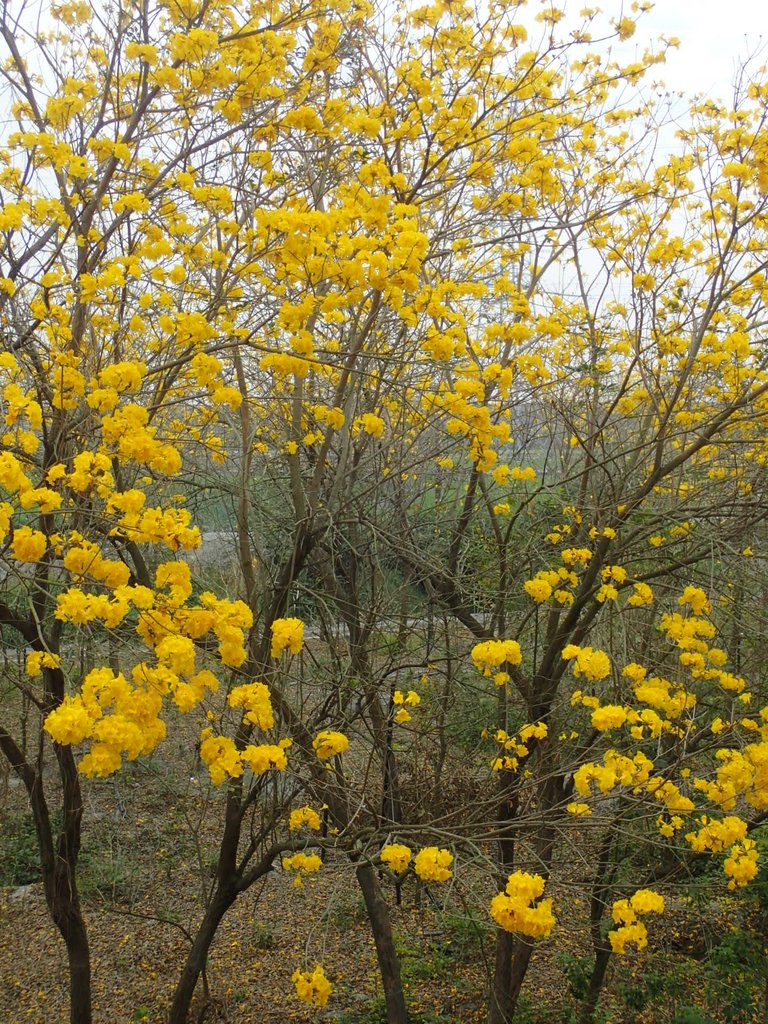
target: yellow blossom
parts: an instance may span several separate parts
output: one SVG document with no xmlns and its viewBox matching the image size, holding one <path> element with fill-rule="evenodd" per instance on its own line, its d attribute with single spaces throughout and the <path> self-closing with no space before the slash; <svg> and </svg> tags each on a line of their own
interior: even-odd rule
<svg viewBox="0 0 768 1024">
<path fill-rule="evenodd" d="M 312 808 L 308 806 L 305 806 L 291 811 L 289 819 L 289 827 L 290 831 L 296 831 L 305 826 L 313 831 L 320 831 L 321 827 L 321 820 L 319 814 Z"/>
<path fill-rule="evenodd" d="M 346 735 L 341 732 L 326 730 L 320 732 L 313 741 L 313 747 L 319 759 L 326 761 L 346 751 L 349 746 L 349 741 Z"/>
<path fill-rule="evenodd" d="M 316 965 L 312 972 L 297 970 L 293 973 L 292 978 L 298 998 L 310 1005 L 320 1008 L 325 1007 L 332 991 L 332 986 L 326 976 L 322 966 Z"/>
<path fill-rule="evenodd" d="M 414 869 L 417 875 L 424 881 L 440 883 L 448 881 L 452 876 L 451 866 L 454 858 L 448 849 L 433 847 L 426 847 L 419 850 L 414 859 Z"/>
<path fill-rule="evenodd" d="M 407 870 L 412 858 L 412 852 L 409 847 L 402 844 L 393 843 L 384 845 L 380 852 L 380 859 L 385 864 L 396 874 L 404 874 Z"/>
<path fill-rule="evenodd" d="M 283 652 L 287 650 L 294 654 L 300 653 L 303 647 L 304 623 L 299 618 L 280 618 L 273 621 L 271 628 L 272 637 L 271 644 L 271 656 L 278 659 Z"/>
</svg>

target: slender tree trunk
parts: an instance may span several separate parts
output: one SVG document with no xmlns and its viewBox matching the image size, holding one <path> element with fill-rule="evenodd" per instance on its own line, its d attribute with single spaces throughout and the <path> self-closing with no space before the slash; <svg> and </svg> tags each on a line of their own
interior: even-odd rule
<svg viewBox="0 0 768 1024">
<path fill-rule="evenodd" d="M 534 950 L 534 944 L 521 938 L 518 942 L 511 965 L 508 1002 L 510 1009 L 510 1022 L 514 1017 L 514 1013 Z"/>
<path fill-rule="evenodd" d="M 388 907 L 381 894 L 375 871 L 370 864 L 360 864 L 355 871 L 364 899 L 376 947 L 379 969 L 384 991 L 387 1024 L 408 1024 L 409 1020 L 401 978 L 399 960 L 395 947 Z M 171 1024 L 178 1024 L 172 1020 Z"/>
<path fill-rule="evenodd" d="M 580 1024 L 593 1024 L 594 1016 L 612 953 L 611 948 L 604 946 L 596 950 L 594 963 L 587 994 L 581 1009 L 579 1019 Z"/>
<path fill-rule="evenodd" d="M 514 1005 L 510 998 L 512 977 L 512 961 L 518 942 L 515 936 L 499 927 L 496 932 L 496 944 L 494 972 L 489 994 L 488 1024 L 508 1024 L 513 1020 Z M 515 834 L 513 828 L 519 805 L 518 781 L 512 772 L 499 772 L 498 777 L 498 796 L 497 813 L 499 880 L 501 887 L 506 883 L 506 877 L 513 871 L 515 856 Z M 498 728 L 507 728 L 507 697 L 502 687 L 498 695 L 497 722 Z"/>
<path fill-rule="evenodd" d="M 518 1000 L 534 950 L 534 944 L 522 938 L 516 940 L 510 935 L 506 940 L 504 931 L 499 929 L 497 936 L 495 972 L 488 1015 L 488 1024 L 512 1024 Z M 555 844 L 555 829 L 553 821 L 547 821 L 546 816 L 562 797 L 558 782 L 554 776 L 546 780 L 542 797 L 542 810 L 544 822 L 537 831 L 536 846 L 538 870 L 548 880 Z M 500 864 L 505 872 L 511 869 L 514 844 L 508 829 L 500 829 Z M 508 801 L 506 806 L 507 824 L 512 820 L 517 809 L 516 802 Z M 505 804 L 502 800 L 499 822 L 504 820 Z"/>
<path fill-rule="evenodd" d="M 217 891 L 201 922 L 175 990 L 173 1000 L 168 1019 L 168 1024 L 187 1024 L 189 1010 L 198 980 L 206 964 L 210 948 L 220 923 L 228 909 L 234 903 L 237 893 L 233 888 L 223 891 Z"/>
<path fill-rule="evenodd" d="M 394 720 L 395 708 L 394 703 L 395 683 L 393 682 L 390 690 L 385 738 L 383 784 L 381 816 L 386 825 L 394 825 L 401 824 L 403 820 L 402 805 L 400 795 L 397 760 L 394 745 Z"/>
<path fill-rule="evenodd" d="M 513 1008 L 510 998 L 512 970 L 512 959 L 517 941 L 514 935 L 498 927 L 496 935 L 496 951 L 494 975 L 491 988 L 488 1017 L 488 1024 L 508 1024 L 512 1020 Z"/>
<path fill-rule="evenodd" d="M 63 822 L 58 838 L 56 854 L 50 867 L 44 865 L 44 878 L 47 869 L 52 875 L 52 885 L 45 887 L 50 912 L 65 941 L 70 973 L 70 1004 L 71 1024 L 92 1024 L 92 1004 L 90 952 L 86 928 L 81 909 L 76 874 L 81 844 L 83 803 L 79 776 L 72 748 L 54 745 L 62 786 Z M 55 691 L 60 697 L 63 680 L 59 678 L 59 670 L 51 673 L 54 677 Z"/>
<path fill-rule="evenodd" d="M 49 912 L 52 920 L 64 940 L 68 958 L 70 1013 L 70 1024 L 92 1024 L 92 999 L 90 953 L 87 932 L 81 909 L 75 876 L 76 860 L 74 863 L 58 858 L 53 861 L 44 856 L 41 860 L 44 891 Z"/>
<path fill-rule="evenodd" d="M 608 905 L 610 889 L 619 865 L 614 858 L 614 849 L 617 838 L 617 830 L 614 823 L 606 831 L 601 843 L 590 902 L 590 930 L 595 957 L 587 993 L 579 1015 L 580 1024 L 592 1024 L 608 966 L 613 950 L 601 932 L 601 927 L 605 911 Z"/>
<path fill-rule="evenodd" d="M 92 1002 L 90 952 L 86 928 L 81 913 L 76 889 L 71 895 L 57 896 L 57 906 L 51 908 L 52 917 L 64 939 L 67 951 L 69 974 L 70 1024 L 92 1024 Z"/>
<path fill-rule="evenodd" d="M 81 838 L 82 799 L 74 757 L 70 748 L 55 746 L 62 784 L 63 824 L 55 845 L 50 815 L 39 771 L 28 763 L 22 751 L 8 732 L 0 725 L 0 750 L 23 783 L 27 792 L 37 837 L 45 899 L 52 920 L 64 940 L 68 958 L 70 1010 L 70 1024 L 92 1024 L 92 1004 L 90 954 L 86 927 L 82 915 L 76 880 L 76 870 Z"/>
</svg>

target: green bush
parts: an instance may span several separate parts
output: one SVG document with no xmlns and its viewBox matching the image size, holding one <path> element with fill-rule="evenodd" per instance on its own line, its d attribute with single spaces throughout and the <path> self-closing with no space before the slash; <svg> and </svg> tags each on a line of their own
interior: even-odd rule
<svg viewBox="0 0 768 1024">
<path fill-rule="evenodd" d="M 37 839 L 32 818 L 27 814 L 18 813 L 11 816 L 3 822 L 0 832 L 0 886 L 19 886 L 37 882 L 41 879 Z"/>
</svg>

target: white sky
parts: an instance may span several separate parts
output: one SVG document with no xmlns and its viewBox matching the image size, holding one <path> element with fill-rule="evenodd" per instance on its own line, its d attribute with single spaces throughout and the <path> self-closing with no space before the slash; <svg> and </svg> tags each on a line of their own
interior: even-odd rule
<svg viewBox="0 0 768 1024">
<path fill-rule="evenodd" d="M 660 35 L 675 36 L 681 40 L 681 47 L 668 55 L 666 65 L 657 69 L 658 77 L 662 78 L 670 89 L 687 93 L 702 93 L 725 100 L 731 97 L 731 85 L 737 65 L 757 52 L 756 66 L 768 62 L 768 0 L 656 0 L 654 9 L 639 20 L 637 33 L 632 42 L 644 44 L 646 40 Z M 608 13 L 610 5 L 605 3 L 602 8 Z"/>
</svg>

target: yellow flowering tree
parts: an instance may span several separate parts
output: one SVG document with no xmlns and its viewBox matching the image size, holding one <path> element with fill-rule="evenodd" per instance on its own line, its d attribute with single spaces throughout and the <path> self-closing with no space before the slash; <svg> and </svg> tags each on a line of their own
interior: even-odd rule
<svg viewBox="0 0 768 1024">
<path fill-rule="evenodd" d="M 324 73 L 344 23 L 352 32 L 356 16 L 301 4 L 243 14 L 229 5 L 164 4 L 106 8 L 102 19 L 85 4 L 56 4 L 52 35 L 35 35 L 35 24 L 3 7 L 1 28 L 8 113 L 0 153 L 0 306 L 4 343 L 0 366 L 4 429 L 0 462 L 3 587 L 0 620 L 29 654 L 17 688 L 39 713 L 40 735 L 30 746 L 20 739 L 14 702 L 3 708 L 0 749 L 26 787 L 36 825 L 46 900 L 68 949 L 72 1022 L 91 1021 L 89 945 L 78 896 L 76 872 L 83 811 L 81 777 L 102 778 L 155 749 L 165 736 L 169 707 L 201 714 L 200 756 L 215 783 L 285 769 L 287 738 L 252 742 L 275 724 L 269 694 L 260 679 L 237 672 L 246 662 L 254 615 L 249 603 L 194 591 L 187 555 L 201 543 L 173 477 L 222 460 L 225 428 L 242 404 L 238 358 L 220 358 L 253 333 L 259 314 L 246 324 L 244 282 L 256 282 L 271 227 L 259 228 L 255 216 L 280 207 L 280 174 L 271 172 L 269 143 L 274 131 L 298 107 L 294 97 Z M 230 706 L 242 719 L 237 740 L 210 727 L 204 713 L 224 680 Z M 59 773 L 62 825 L 56 829 L 49 804 L 57 791 L 42 768 L 46 739 L 52 740 Z M 298 32 L 316 36 L 317 47 L 310 55 L 296 55 Z M 265 872 L 282 848 L 278 843 L 254 874 Z M 93 668 L 81 672 L 82 651 Z"/>
<path fill-rule="evenodd" d="M 618 835 L 643 836 L 649 814 L 668 855 L 656 873 L 671 881 L 690 855 L 723 854 L 727 884 L 746 885 L 757 870 L 753 828 L 766 805 L 765 714 L 747 714 L 749 653 L 718 639 L 741 615 L 738 574 L 762 536 L 768 390 L 763 332 L 768 241 L 766 83 L 755 76 L 728 112 L 710 103 L 693 107 L 677 153 L 656 159 L 649 100 L 633 90 L 664 47 L 625 65 L 594 52 L 596 33 L 608 44 L 630 38 L 635 21 L 586 11 L 572 32 L 553 8 L 528 18 L 522 3 L 397 5 L 385 19 L 365 2 L 251 4 L 163 2 L 106 5 L 103 19 L 81 3 L 58 3 L 52 40 L 5 12 L 1 27 L 12 120 L 0 147 L 0 315 L 3 325 L 0 531 L 4 574 L 0 619 L 28 654 L 18 688 L 39 710 L 38 749 L 23 749 L 11 705 L 0 729 L 0 750 L 25 784 L 34 812 L 49 908 L 70 953 L 73 1021 L 90 1022 L 89 957 L 76 880 L 83 802 L 80 778 L 106 778 L 163 742 L 169 711 L 195 715 L 201 763 L 224 795 L 214 882 L 174 993 L 170 1024 L 183 1024 L 219 923 L 238 897 L 279 862 L 299 881 L 322 867 L 317 849 L 336 846 L 358 879 L 371 922 L 390 1024 L 405 1024 L 408 1010 L 379 872 L 459 887 L 464 853 L 492 874 L 497 892 L 488 910 L 498 927 L 488 1022 L 509 1024 L 535 948 L 562 918 L 550 885 L 559 847 L 589 832 L 601 854 L 591 889 L 595 968 L 584 1020 L 594 1012 L 609 955 L 640 947 L 664 901 L 618 850 Z M 466 691 L 494 708 L 470 765 L 483 790 L 445 811 L 402 784 L 435 760 L 437 784 L 452 755 L 447 713 Z M 238 576 L 221 594 L 198 588 L 186 560 L 202 540 L 186 504 L 204 491 L 228 509 Z M 245 827 L 274 773 L 287 773 L 303 805 L 267 819 L 255 839 Z M 37 755 L 51 740 L 62 785 L 63 826 L 55 836 Z M 294 973 L 298 997 L 321 1008 L 331 995 L 324 969 Z M 302 663 L 313 624 L 329 666 L 315 676 Z M 72 651 L 93 652 L 86 672 Z"/>
</svg>

